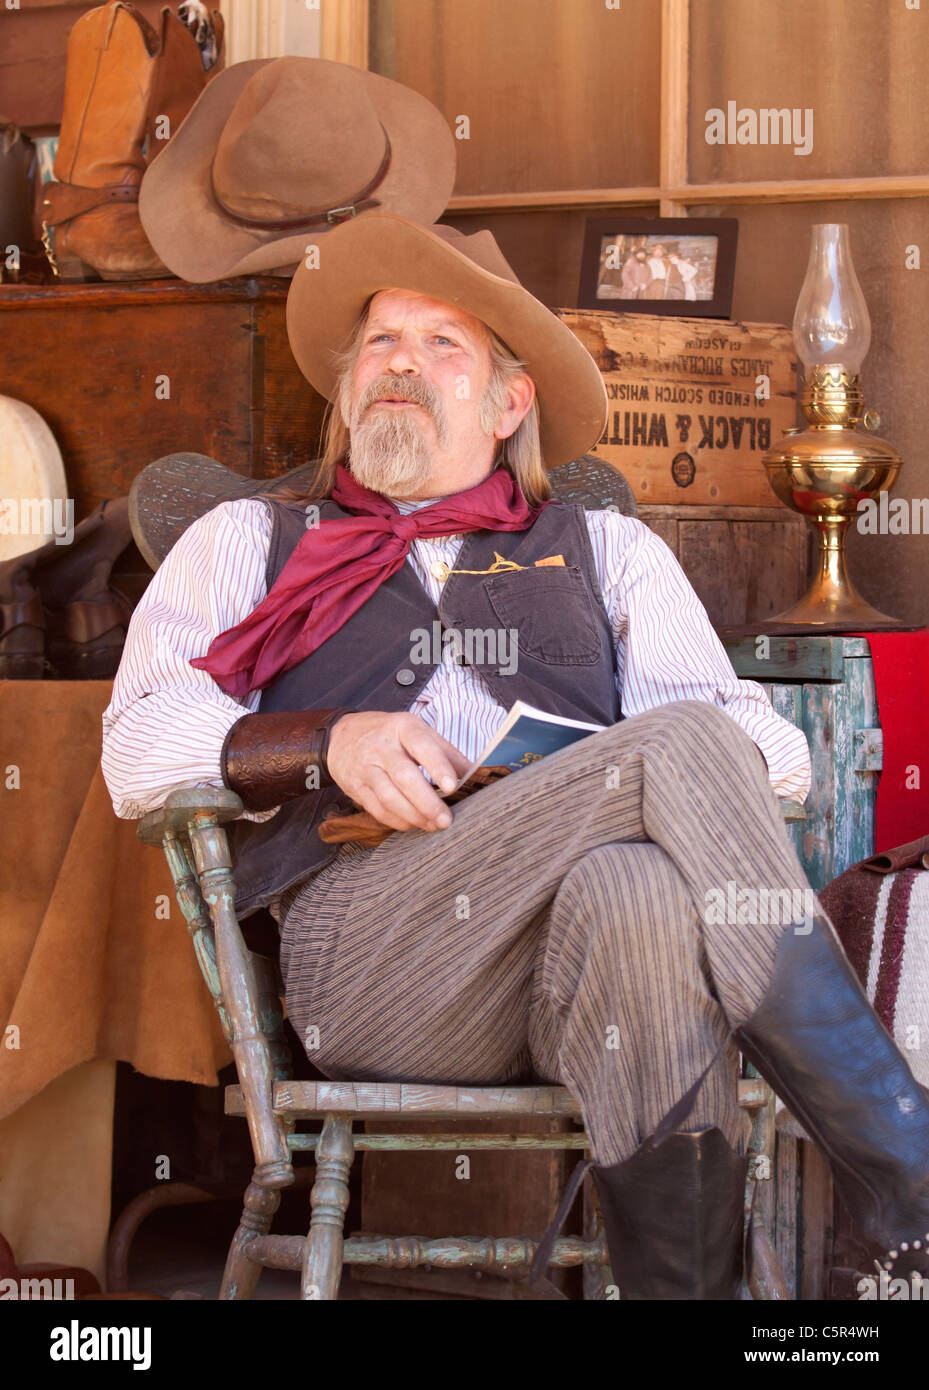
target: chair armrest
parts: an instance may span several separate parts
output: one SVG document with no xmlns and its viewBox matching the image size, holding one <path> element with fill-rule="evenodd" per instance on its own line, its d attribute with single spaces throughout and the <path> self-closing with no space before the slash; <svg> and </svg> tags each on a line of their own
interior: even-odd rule
<svg viewBox="0 0 929 1390">
<path fill-rule="evenodd" d="M 168 794 L 161 808 L 149 813 L 140 820 L 137 835 L 141 842 L 161 848 L 167 832 L 186 834 L 191 818 L 198 813 L 213 815 L 220 824 L 240 817 L 245 809 L 241 798 L 233 791 L 223 788 L 182 785 Z"/>
<path fill-rule="evenodd" d="M 187 785 L 171 790 L 160 809 L 141 819 L 137 838 L 165 853 L 205 980 L 218 1009 L 247 1102 L 250 1129 L 256 1161 L 254 1180 L 260 1187 L 279 1188 L 294 1183 L 286 1122 L 274 1113 L 271 1099 L 274 1080 L 286 1077 L 289 1071 L 278 1025 L 280 994 L 273 963 L 261 961 L 247 949 L 236 914 L 231 852 L 223 823 L 238 818 L 244 810 L 242 799 L 230 789 Z"/>
</svg>

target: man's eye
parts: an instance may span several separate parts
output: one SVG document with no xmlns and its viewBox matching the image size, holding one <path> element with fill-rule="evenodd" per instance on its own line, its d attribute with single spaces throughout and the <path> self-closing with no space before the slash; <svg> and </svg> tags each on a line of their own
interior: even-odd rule
<svg viewBox="0 0 929 1390">
<path fill-rule="evenodd" d="M 452 346 L 456 345 L 453 340 L 448 338 L 443 335 L 436 335 L 436 339 L 441 342 L 446 343 Z"/>
</svg>

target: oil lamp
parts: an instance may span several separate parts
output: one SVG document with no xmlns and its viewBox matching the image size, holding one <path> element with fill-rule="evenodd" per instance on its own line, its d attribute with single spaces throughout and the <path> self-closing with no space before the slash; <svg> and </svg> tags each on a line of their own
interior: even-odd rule
<svg viewBox="0 0 929 1390">
<path fill-rule="evenodd" d="M 858 373 L 871 341 L 870 315 L 851 259 L 847 224 L 814 225 L 807 273 L 797 301 L 793 324 L 794 343 L 804 368 L 804 387 L 799 400 L 809 428 L 788 428 L 779 444 L 762 458 L 770 483 L 779 499 L 808 518 L 820 534 L 817 572 L 805 595 L 797 603 L 766 621 L 765 627 L 809 628 L 837 632 L 900 627 L 904 624 L 872 607 L 857 592 L 846 571 L 845 536 L 849 522 L 859 514 L 859 503 L 891 488 L 902 464 L 892 445 L 872 433 L 881 423 L 876 411 L 865 409 Z"/>
</svg>

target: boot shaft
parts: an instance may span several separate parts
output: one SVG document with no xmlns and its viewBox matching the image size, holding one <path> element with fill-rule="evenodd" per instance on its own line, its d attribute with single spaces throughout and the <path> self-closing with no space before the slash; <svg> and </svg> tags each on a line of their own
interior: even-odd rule
<svg viewBox="0 0 929 1390">
<path fill-rule="evenodd" d="M 159 42 L 157 31 L 134 6 L 122 0 L 114 0 L 83 15 L 74 25 L 69 35 L 62 121 L 54 167 L 55 179 L 87 186 L 140 181 L 145 168 L 142 149 L 155 79 Z"/>
<path fill-rule="evenodd" d="M 716 1127 L 696 1133 L 675 1133 L 653 1148 L 647 1141 L 628 1159 L 611 1166 L 594 1165 L 591 1171 L 603 1217 L 612 1273 L 623 1300 L 737 1301 L 742 1281 L 747 1225 L 748 1158 L 736 1154 Z"/>
<path fill-rule="evenodd" d="M 188 27 L 166 6 L 162 11 L 162 22 L 159 47 L 146 123 L 146 165 L 150 164 L 181 124 L 203 90 L 208 79 L 224 68 L 223 36 L 224 26 L 222 15 L 217 10 L 211 15 L 217 58 L 208 71 L 204 70 L 200 49 Z M 164 129 L 163 117 L 167 117 L 167 130 Z"/>
<path fill-rule="evenodd" d="M 830 1162 L 836 1187 L 861 1235 L 884 1251 L 901 1248 L 909 1256 L 916 1241 L 914 1267 L 929 1273 L 929 1095 L 917 1081 L 901 1052 L 871 1006 L 828 918 L 818 914 L 801 932 L 788 927 L 779 943 L 774 972 L 765 996 L 755 1013 L 733 1035 L 744 1053 L 788 1107 Z"/>
<path fill-rule="evenodd" d="M 163 278 L 172 276 L 149 243 L 138 215 L 138 191 L 146 168 L 175 133 L 211 76 L 223 66 L 223 22 L 217 11 L 211 16 L 217 56 L 208 73 L 203 67 L 198 44 L 183 22 L 165 6 L 158 32 L 128 0 L 111 0 L 78 19 L 69 36 L 63 115 L 54 167 L 55 180 L 45 184 L 42 206 L 43 226 L 54 229 L 54 246 L 46 246 L 61 276 L 83 279 L 93 270 L 105 279 Z"/>
</svg>

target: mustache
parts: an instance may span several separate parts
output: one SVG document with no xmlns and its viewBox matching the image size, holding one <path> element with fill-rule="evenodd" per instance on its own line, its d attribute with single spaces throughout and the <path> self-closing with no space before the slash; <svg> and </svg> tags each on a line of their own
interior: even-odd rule
<svg viewBox="0 0 929 1390">
<path fill-rule="evenodd" d="M 359 416 L 377 401 L 390 398 L 406 401 L 422 406 L 435 418 L 438 412 L 440 404 L 436 390 L 420 377 L 412 377 L 394 376 L 387 374 L 370 383 L 359 400 L 357 410 Z"/>
</svg>

